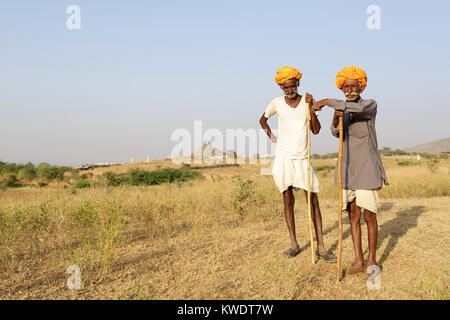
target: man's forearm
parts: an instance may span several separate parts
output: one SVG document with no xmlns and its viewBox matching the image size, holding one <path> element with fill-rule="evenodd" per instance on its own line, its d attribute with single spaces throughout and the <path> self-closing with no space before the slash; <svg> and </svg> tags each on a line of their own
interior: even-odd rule
<svg viewBox="0 0 450 320">
<path fill-rule="evenodd" d="M 318 134 L 320 131 L 321 127 L 320 122 L 317 117 L 317 116 L 314 111 L 311 110 L 310 112 L 311 118 L 311 130 L 314 134 Z"/>
<path fill-rule="evenodd" d="M 265 120 L 264 122 L 263 118 L 261 121 L 260 119 L 260 124 L 261 126 L 264 130 L 268 136 L 271 140 L 273 139 L 273 135 L 271 130 L 269 126 Z"/>
<path fill-rule="evenodd" d="M 373 100 L 365 100 L 357 102 L 346 101 L 342 100 L 334 99 L 327 99 L 328 101 L 327 105 L 332 108 L 339 111 L 352 112 L 358 115 L 359 118 L 364 119 L 370 119 L 376 115 L 377 107 L 377 103 Z"/>
<path fill-rule="evenodd" d="M 268 128 L 264 128 L 264 129 L 266 133 L 270 139 L 273 139 L 274 137 L 270 128 L 271 127 L 266 127 Z"/>
</svg>

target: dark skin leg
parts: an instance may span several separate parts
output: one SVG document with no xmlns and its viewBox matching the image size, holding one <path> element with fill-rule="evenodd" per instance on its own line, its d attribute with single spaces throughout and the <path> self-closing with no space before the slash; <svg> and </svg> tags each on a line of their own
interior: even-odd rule
<svg viewBox="0 0 450 320">
<path fill-rule="evenodd" d="M 361 213 L 360 209 L 356 204 L 356 199 L 350 203 L 347 204 L 347 210 L 348 210 L 351 227 L 352 238 L 355 252 L 356 261 L 351 268 L 358 269 L 364 267 L 363 255 L 361 241 L 361 228 L 360 221 Z"/>
<path fill-rule="evenodd" d="M 324 255 L 328 252 L 325 249 L 323 241 L 322 230 L 322 220 L 319 203 L 317 194 L 315 193 L 311 193 L 311 217 L 314 225 L 316 236 L 318 249 L 320 254 Z M 306 190 L 305 192 L 305 198 L 307 202 L 308 200 L 308 194 Z"/>
<path fill-rule="evenodd" d="M 289 232 L 291 241 L 291 245 L 292 249 L 296 249 L 300 247 L 299 246 L 296 238 L 295 229 L 294 209 L 295 199 L 293 193 L 292 187 L 290 187 L 285 191 L 283 193 L 284 209 L 285 213 L 285 217 Z"/>
<path fill-rule="evenodd" d="M 369 253 L 368 266 L 375 265 L 377 265 L 376 258 L 376 250 L 377 244 L 378 228 L 376 214 L 372 212 L 365 209 L 364 210 L 364 218 L 367 225 L 368 231 Z"/>
<path fill-rule="evenodd" d="M 294 210 L 295 200 L 292 187 L 289 187 L 283 194 L 285 217 L 289 232 L 291 241 L 291 247 L 296 250 L 299 246 L 296 237 L 295 229 L 295 225 Z M 319 253 L 324 255 L 327 251 L 325 250 L 323 241 L 322 232 L 322 221 L 319 204 L 318 197 L 316 193 L 311 193 L 311 215 L 314 225 Z M 307 202 L 307 193 L 305 190 L 305 198 Z"/>
</svg>

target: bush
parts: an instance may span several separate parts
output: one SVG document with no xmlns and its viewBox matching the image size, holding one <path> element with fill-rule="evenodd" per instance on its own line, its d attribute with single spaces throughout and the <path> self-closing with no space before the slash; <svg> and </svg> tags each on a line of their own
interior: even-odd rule
<svg viewBox="0 0 450 320">
<path fill-rule="evenodd" d="M 179 169 L 168 168 L 159 169 L 151 171 L 147 171 L 140 169 L 132 169 L 125 175 L 121 175 L 111 172 L 106 172 L 102 175 L 106 178 L 106 184 L 110 186 L 118 186 L 122 184 L 128 184 L 136 186 L 143 185 L 158 185 L 163 183 L 184 182 L 192 179 L 201 178 L 202 176 L 200 172 L 194 171 L 188 167 L 184 167 Z"/>
<path fill-rule="evenodd" d="M 21 185 L 17 184 L 17 176 L 14 174 L 10 173 L 6 178 L 4 182 L 4 185 L 7 187 L 16 187 Z"/>
<path fill-rule="evenodd" d="M 21 169 L 19 170 L 18 175 L 18 179 L 25 179 L 30 181 L 35 179 L 37 176 L 36 171 L 34 168 L 34 166 L 32 167 L 26 165 Z"/>
<path fill-rule="evenodd" d="M 314 171 L 319 172 L 325 170 L 330 171 L 335 169 L 335 166 L 327 165 L 323 165 L 325 166 L 320 166 L 314 169 Z"/>
<path fill-rule="evenodd" d="M 2 163 L 0 167 L 0 174 L 4 175 L 10 173 L 12 173 L 17 174 L 20 168 L 14 163 Z"/>
<path fill-rule="evenodd" d="M 255 183 L 250 179 L 243 181 L 240 176 L 233 176 L 233 179 L 236 185 L 235 189 L 231 192 L 231 203 L 236 213 L 237 213 L 242 217 L 246 215 L 248 206 L 252 201 L 254 193 L 255 187 Z"/>
<path fill-rule="evenodd" d="M 201 173 L 192 170 L 186 167 L 178 169 L 170 168 L 165 168 L 157 170 L 149 171 L 138 169 L 133 169 L 128 172 L 129 183 L 132 185 L 156 185 L 164 183 L 180 182 L 184 182 L 193 179 L 201 177 Z"/>
<path fill-rule="evenodd" d="M 402 166 L 408 166 L 413 165 L 415 164 L 411 161 L 405 160 L 406 161 L 401 161 L 397 162 L 397 165 Z"/>
<path fill-rule="evenodd" d="M 432 159 L 427 162 L 427 166 L 430 171 L 435 172 L 437 170 L 439 162 L 439 160 L 432 158 L 434 159 Z"/>
<path fill-rule="evenodd" d="M 91 185 L 90 181 L 84 180 L 80 180 L 75 183 L 74 188 L 78 189 L 90 187 Z"/>
<path fill-rule="evenodd" d="M 125 175 L 119 175 L 113 172 L 107 171 L 109 172 L 104 172 L 103 175 L 104 176 L 106 180 L 106 184 L 109 186 L 118 186 L 121 184 L 127 184 L 128 182 L 128 177 Z"/>
<path fill-rule="evenodd" d="M 30 162 L 24 165 L 23 164 L 9 163 L 0 162 L 0 174 L 4 175 L 12 173 L 21 176 L 23 176 L 18 179 L 25 178 L 30 179 L 34 179 L 36 174 L 34 165 Z"/>
<path fill-rule="evenodd" d="M 409 155 L 409 153 L 399 149 L 397 149 L 392 152 L 394 155 Z"/>
<path fill-rule="evenodd" d="M 434 154 L 424 153 L 419 153 L 419 154 L 422 158 L 429 159 L 434 159 L 438 158 L 438 156 Z"/>
<path fill-rule="evenodd" d="M 46 163 L 40 163 L 36 168 L 37 176 L 48 181 L 54 181 L 52 180 L 62 181 L 63 179 L 64 173 L 67 171 L 72 171 L 72 168 L 68 167 L 63 167 L 53 166 Z"/>
</svg>

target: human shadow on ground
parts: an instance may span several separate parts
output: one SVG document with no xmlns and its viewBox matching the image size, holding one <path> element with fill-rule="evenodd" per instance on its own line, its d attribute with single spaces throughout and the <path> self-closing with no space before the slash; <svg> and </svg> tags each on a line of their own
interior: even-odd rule
<svg viewBox="0 0 450 320">
<path fill-rule="evenodd" d="M 382 255 L 378 260 L 378 265 L 382 266 L 390 254 L 397 245 L 399 241 L 409 230 L 417 227 L 417 223 L 419 216 L 425 212 L 425 207 L 421 206 L 414 206 L 414 207 L 398 211 L 395 217 L 392 219 L 383 223 L 379 228 L 377 245 L 377 249 L 380 248 L 386 238 L 390 239 Z M 387 211 L 393 207 L 393 203 L 384 203 L 381 208 L 382 211 Z M 350 227 L 343 232 L 343 240 L 352 235 Z M 336 249 L 338 245 L 338 239 L 330 248 L 332 251 Z M 365 223 L 362 212 L 361 217 L 361 229 Z M 348 216 L 345 220 L 343 217 L 343 224 L 349 224 Z M 362 256 L 366 256 L 368 252 L 368 248 L 367 247 Z M 333 228 L 337 228 L 337 223 L 332 227 Z M 368 240 L 362 239 L 363 243 Z M 332 231 L 327 229 L 326 232 Z"/>
<path fill-rule="evenodd" d="M 390 220 L 383 223 L 379 228 L 378 238 L 377 245 L 377 249 L 379 249 L 383 243 L 386 238 L 389 238 L 389 241 L 383 253 L 378 261 L 378 265 L 382 266 L 391 253 L 395 248 L 402 237 L 405 236 L 408 231 L 417 227 L 417 223 L 419 216 L 425 212 L 425 207 L 421 206 L 414 206 L 414 207 L 398 211 L 396 217 Z M 367 248 L 364 254 L 368 252 Z"/>
</svg>

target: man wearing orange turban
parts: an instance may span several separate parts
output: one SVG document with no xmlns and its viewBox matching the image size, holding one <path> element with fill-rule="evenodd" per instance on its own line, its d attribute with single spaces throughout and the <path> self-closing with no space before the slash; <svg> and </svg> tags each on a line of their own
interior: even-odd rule
<svg viewBox="0 0 450 320">
<path fill-rule="evenodd" d="M 307 170 L 308 164 L 307 153 L 308 113 L 310 113 L 310 126 L 313 133 L 318 134 L 320 130 L 320 123 L 315 112 L 312 112 L 313 97 L 308 93 L 303 97 L 297 91 L 302 74 L 297 69 L 286 66 L 277 71 L 275 81 L 283 91 L 285 95 L 273 99 L 260 119 L 260 123 L 273 143 L 277 142 L 277 148 L 272 169 L 272 173 L 275 183 L 283 197 L 285 216 L 291 240 L 291 247 L 282 254 L 293 257 L 299 254 L 301 250 L 297 241 L 295 231 L 294 208 L 295 199 L 294 198 L 293 189 L 303 189 L 307 199 L 308 174 Z M 317 248 L 316 255 L 328 262 L 336 262 L 336 257 L 324 247 L 322 232 L 322 221 L 317 194 L 319 190 L 319 182 L 313 170 L 311 170 L 311 213 L 316 232 Z M 276 114 L 278 115 L 278 139 L 274 136 L 267 122 L 268 118 Z"/>
<path fill-rule="evenodd" d="M 364 70 L 355 66 L 351 67 L 345 67 L 340 71 L 338 73 L 336 79 L 336 84 L 339 89 L 343 89 L 342 88 L 346 80 L 350 80 L 349 79 L 358 81 L 361 85 L 361 92 L 366 88 L 367 84 L 367 76 Z"/>
<path fill-rule="evenodd" d="M 285 67 L 278 69 L 275 77 L 275 81 L 278 85 L 282 85 L 285 82 L 290 79 L 294 79 L 299 80 L 302 78 L 302 73 L 300 73 L 298 69 L 285 66 Z"/>
<path fill-rule="evenodd" d="M 378 228 L 376 215 L 380 207 L 377 191 L 388 184 L 379 153 L 375 125 L 375 121 L 377 113 L 377 104 L 375 100 L 369 99 L 362 99 L 360 95 L 367 86 L 367 74 L 360 68 L 354 66 L 345 68 L 338 72 L 336 79 L 336 85 L 344 94 L 347 100 L 325 99 L 319 101 L 312 106 L 314 111 L 319 111 L 326 105 L 336 110 L 331 128 L 332 133 L 335 137 L 339 137 L 338 124 L 339 117 L 343 117 L 344 131 L 344 138 L 342 165 L 343 199 L 347 205 L 343 210 L 348 212 L 351 225 L 351 229 L 356 261 L 346 269 L 346 274 L 354 274 L 362 272 L 369 266 L 376 266 L 376 252 Z M 367 265 L 364 261 L 361 243 L 361 228 L 360 223 L 361 209 L 364 209 L 364 217 L 368 230 L 369 254 Z M 335 177 L 335 186 L 338 187 L 337 165 L 336 164 Z"/>
</svg>

